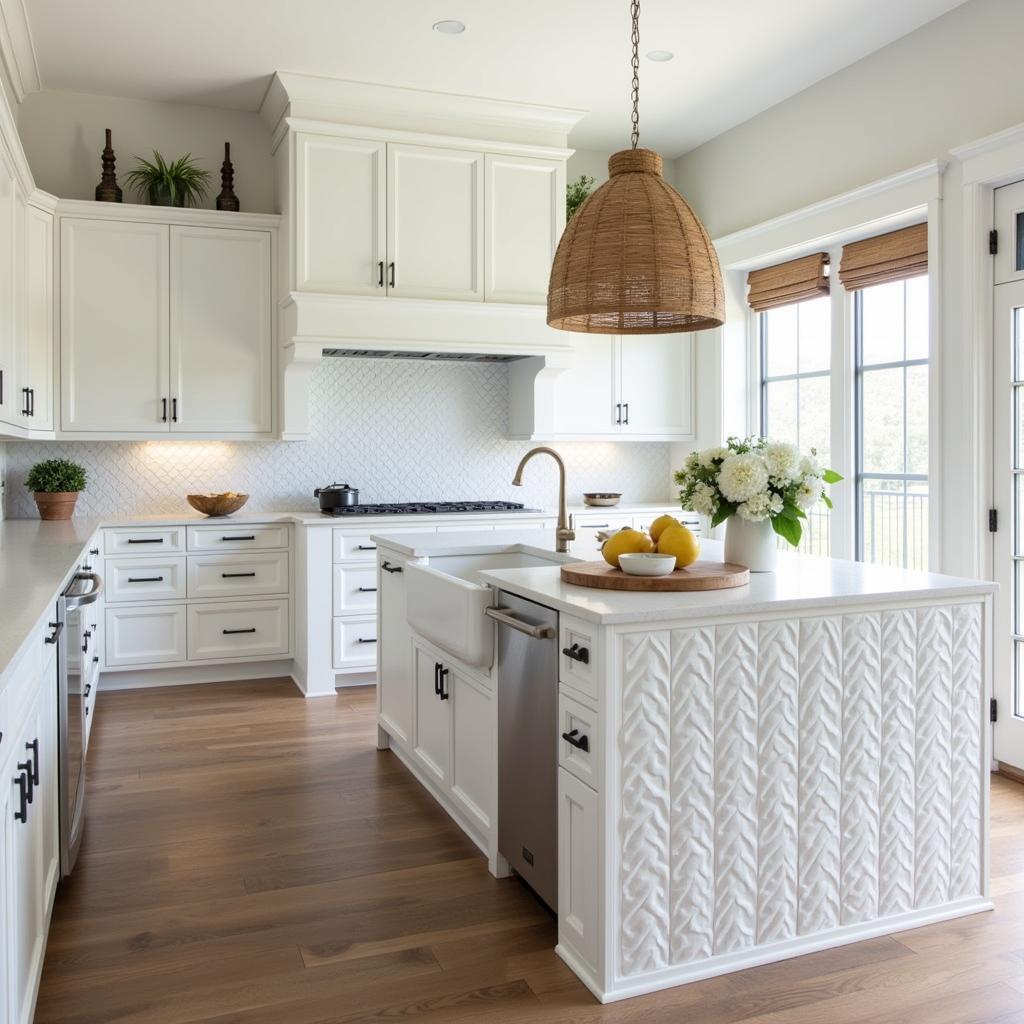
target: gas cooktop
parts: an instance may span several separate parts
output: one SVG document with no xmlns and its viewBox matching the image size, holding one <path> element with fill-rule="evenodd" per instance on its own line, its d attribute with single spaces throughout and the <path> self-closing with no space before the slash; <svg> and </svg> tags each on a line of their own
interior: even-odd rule
<svg viewBox="0 0 1024 1024">
<path fill-rule="evenodd" d="M 454 502 L 423 502 L 368 504 L 359 504 L 335 508 L 321 513 L 331 517 L 392 515 L 443 514 L 460 513 L 512 512 L 535 511 L 540 510 L 526 509 L 522 503 L 499 501 L 458 501 Z"/>
</svg>

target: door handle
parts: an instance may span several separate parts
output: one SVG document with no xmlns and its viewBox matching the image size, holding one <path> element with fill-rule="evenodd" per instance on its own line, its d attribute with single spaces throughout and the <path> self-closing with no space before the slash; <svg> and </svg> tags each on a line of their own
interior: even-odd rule
<svg viewBox="0 0 1024 1024">
<path fill-rule="evenodd" d="M 363 587 L 361 586 L 357 588 L 357 591 L 362 593 L 377 592 L 378 587 Z"/>
<path fill-rule="evenodd" d="M 434 676 L 434 688 L 435 696 L 439 696 L 441 691 L 440 681 L 441 663 L 435 661 Z"/>
<path fill-rule="evenodd" d="M 256 539 L 255 535 L 221 535 L 221 541 L 225 542 L 254 541 Z"/>
<path fill-rule="evenodd" d="M 143 538 L 139 539 L 129 538 L 127 541 L 128 544 L 160 544 L 164 543 L 164 538 Z"/>
<path fill-rule="evenodd" d="M 573 660 L 583 664 L 589 664 L 589 649 L 585 647 L 581 647 L 578 643 L 573 643 L 571 646 L 563 649 L 562 654 Z"/>
<path fill-rule="evenodd" d="M 501 624 L 508 626 L 535 639 L 549 639 L 555 636 L 555 628 L 547 625 L 533 625 L 516 618 L 509 613 L 509 609 L 501 607 L 494 608 L 485 608 L 485 614 Z"/>
<path fill-rule="evenodd" d="M 358 644 L 373 644 L 377 643 L 377 638 L 364 638 L 360 637 L 356 639 Z"/>
<path fill-rule="evenodd" d="M 15 820 L 25 824 L 28 819 L 28 811 L 27 806 L 29 802 L 27 793 L 28 781 L 28 776 L 23 772 L 12 781 L 19 786 L 19 809 L 15 811 L 13 816 Z"/>
<path fill-rule="evenodd" d="M 172 400 L 172 422 L 178 422 L 178 400 L 176 396 Z"/>
<path fill-rule="evenodd" d="M 395 261 L 394 263 L 393 261 L 389 263 L 389 287 L 394 289 L 396 282 Z"/>
<path fill-rule="evenodd" d="M 39 740 L 37 738 L 30 743 L 26 743 L 26 749 L 32 753 L 32 760 L 33 764 L 32 773 L 32 780 L 33 786 L 38 786 L 40 782 L 39 763 Z"/>
<path fill-rule="evenodd" d="M 29 394 L 30 390 L 27 386 L 21 389 L 23 396 L 23 407 L 21 411 L 22 415 L 27 417 L 31 415 L 30 410 L 30 403 Z"/>
<path fill-rule="evenodd" d="M 624 414 L 623 425 L 629 425 L 629 402 L 623 404 Z"/>
<path fill-rule="evenodd" d="M 357 545 L 357 550 L 364 551 L 372 551 L 377 550 L 377 546 L 373 545 L 361 545 Z"/>
<path fill-rule="evenodd" d="M 616 418 L 615 422 L 617 426 L 622 424 L 622 404 L 617 402 L 616 407 Z"/>
<path fill-rule="evenodd" d="M 31 804 L 34 799 L 34 781 L 32 773 L 32 763 L 27 761 L 17 763 L 16 769 L 23 774 L 26 780 L 26 803 Z"/>
<path fill-rule="evenodd" d="M 442 667 L 439 676 L 439 695 L 441 700 L 447 700 L 450 698 L 450 694 L 444 689 L 445 679 L 449 672 L 449 668 Z"/>
<path fill-rule="evenodd" d="M 574 729 L 569 732 L 562 733 L 562 738 L 572 746 L 585 752 L 589 752 L 589 740 L 587 735 L 580 735 L 578 729 Z"/>
<path fill-rule="evenodd" d="M 384 261 L 378 261 L 378 287 L 383 288 L 384 286 Z"/>
<path fill-rule="evenodd" d="M 50 636 L 46 637 L 43 641 L 47 644 L 56 644 L 60 634 L 64 628 L 64 622 L 49 622 L 48 625 L 53 631 Z"/>
<path fill-rule="evenodd" d="M 382 570 L 389 573 L 402 573 L 404 569 L 400 566 L 395 566 L 385 559 L 381 566 Z"/>
<path fill-rule="evenodd" d="M 128 583 L 143 583 L 160 582 L 164 581 L 164 576 L 157 576 L 155 577 L 140 577 L 136 578 L 130 577 L 127 580 Z"/>
<path fill-rule="evenodd" d="M 228 573 L 222 573 L 222 578 L 228 579 L 229 578 L 245 578 L 256 577 L 256 571 L 250 572 Z"/>
<path fill-rule="evenodd" d="M 227 629 L 222 630 L 222 635 L 249 634 L 256 634 L 256 627 L 251 627 L 249 628 Z"/>
<path fill-rule="evenodd" d="M 29 415 L 34 418 L 35 415 L 35 389 L 30 387 L 29 392 Z"/>
<path fill-rule="evenodd" d="M 162 405 L 162 409 L 161 422 L 166 423 L 168 419 L 167 408 L 168 401 L 166 397 L 161 399 Z"/>
</svg>

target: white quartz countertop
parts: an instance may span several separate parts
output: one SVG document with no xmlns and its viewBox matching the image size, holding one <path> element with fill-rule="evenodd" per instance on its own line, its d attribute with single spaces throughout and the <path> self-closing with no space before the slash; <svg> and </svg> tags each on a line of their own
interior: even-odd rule
<svg viewBox="0 0 1024 1024">
<path fill-rule="evenodd" d="M 780 553 L 777 572 L 752 574 L 749 585 L 728 590 L 693 593 L 650 593 L 600 590 L 563 583 L 558 566 L 481 570 L 478 577 L 491 585 L 585 620 L 606 624 L 652 622 L 736 614 L 751 615 L 791 610 L 805 612 L 809 609 L 991 594 L 997 589 L 995 583 L 796 554 Z M 433 558 L 464 554 L 483 554 L 519 551 L 541 555 L 554 551 L 554 531 L 503 530 L 488 532 L 461 532 L 387 535 L 385 530 L 374 536 L 377 544 L 411 557 Z M 570 547 L 574 559 L 593 560 L 599 557 L 594 537 L 584 536 Z M 704 539 L 701 558 L 714 561 L 723 559 L 722 543 Z"/>
<path fill-rule="evenodd" d="M 61 522 L 44 522 L 37 520 L 0 520 L 0 690 L 8 669 L 30 637 L 32 630 L 54 602 L 79 564 L 88 544 L 101 524 L 96 520 L 80 518 Z"/>
</svg>

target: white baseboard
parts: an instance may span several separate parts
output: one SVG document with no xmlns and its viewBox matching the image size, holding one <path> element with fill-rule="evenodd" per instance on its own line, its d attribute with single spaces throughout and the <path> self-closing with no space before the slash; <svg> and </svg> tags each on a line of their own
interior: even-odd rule
<svg viewBox="0 0 1024 1024">
<path fill-rule="evenodd" d="M 288 677 L 295 681 L 294 663 L 290 660 L 276 660 L 226 664 L 104 672 L 100 674 L 99 689 L 105 692 L 157 687 L 178 686 L 257 679 Z"/>
<path fill-rule="evenodd" d="M 376 685 L 376 671 L 369 671 L 367 672 L 340 674 L 336 675 L 335 680 L 336 689 L 342 689 L 370 685 Z"/>
<path fill-rule="evenodd" d="M 662 990 L 684 984 L 799 956 L 995 909 L 992 900 L 982 896 L 975 896 L 928 908 L 908 912 L 872 921 L 844 926 L 755 948 L 711 957 L 692 963 L 670 967 L 625 979 L 619 979 L 602 990 L 588 970 L 578 962 L 571 952 L 560 945 L 556 951 L 602 1003 L 617 1001 Z"/>
</svg>

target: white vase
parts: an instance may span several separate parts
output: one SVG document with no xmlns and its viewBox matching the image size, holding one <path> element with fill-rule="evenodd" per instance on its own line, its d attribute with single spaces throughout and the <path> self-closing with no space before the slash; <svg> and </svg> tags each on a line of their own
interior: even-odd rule
<svg viewBox="0 0 1024 1024">
<path fill-rule="evenodd" d="M 733 515 L 727 522 L 724 549 L 726 562 L 745 566 L 752 572 L 771 572 L 776 569 L 778 548 L 777 541 L 770 519 L 758 522 L 750 521 Z"/>
</svg>

